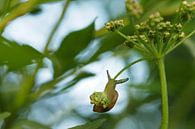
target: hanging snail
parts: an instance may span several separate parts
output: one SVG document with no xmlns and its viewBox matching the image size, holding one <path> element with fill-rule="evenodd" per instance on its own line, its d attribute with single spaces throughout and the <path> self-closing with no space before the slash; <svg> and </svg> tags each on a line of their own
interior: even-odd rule
<svg viewBox="0 0 195 129">
<path fill-rule="evenodd" d="M 94 104 L 93 109 L 94 112 L 98 112 L 101 113 L 106 112 L 112 109 L 114 106 L 118 98 L 118 93 L 115 89 L 116 85 L 119 84 L 123 83 L 129 80 L 128 79 L 128 78 L 117 80 L 111 78 L 109 73 L 107 69 L 107 71 L 108 81 L 103 92 L 94 92 L 90 97 L 90 103 L 93 104 Z"/>
</svg>

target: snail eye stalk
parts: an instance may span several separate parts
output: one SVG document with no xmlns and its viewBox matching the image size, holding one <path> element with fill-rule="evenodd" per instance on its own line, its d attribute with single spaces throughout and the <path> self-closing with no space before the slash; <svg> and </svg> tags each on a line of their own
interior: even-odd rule
<svg viewBox="0 0 195 129">
<path fill-rule="evenodd" d="M 108 70 L 106 71 L 107 73 L 108 80 L 111 80 L 110 74 L 109 74 Z"/>
<path fill-rule="evenodd" d="M 116 80 L 116 84 L 120 84 L 128 81 L 129 79 L 130 78 L 126 78 L 124 79 Z"/>
</svg>

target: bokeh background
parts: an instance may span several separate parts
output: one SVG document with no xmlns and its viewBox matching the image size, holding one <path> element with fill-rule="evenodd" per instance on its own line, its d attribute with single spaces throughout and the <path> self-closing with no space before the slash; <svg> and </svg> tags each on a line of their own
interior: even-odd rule
<svg viewBox="0 0 195 129">
<path fill-rule="evenodd" d="M 83 41 L 88 38 L 86 33 L 82 38 L 75 40 L 69 40 L 68 45 L 62 50 L 69 50 L 65 54 L 61 55 L 60 59 L 66 62 L 65 69 L 58 69 L 61 71 L 56 73 L 52 60 L 46 57 L 43 58 L 43 66 L 39 69 L 35 78 L 34 87 L 26 96 L 20 92 L 23 83 L 27 83 L 25 77 L 31 73 L 36 67 L 36 63 L 29 64 L 20 68 L 11 69 L 1 62 L 0 73 L 0 112 L 15 112 L 16 116 L 11 124 L 13 129 L 42 129 L 46 128 L 59 129 L 65 129 L 96 120 L 101 119 L 105 119 L 104 123 L 100 125 L 99 129 L 158 129 L 160 125 L 161 113 L 161 95 L 157 69 L 156 65 L 150 62 L 141 62 L 132 67 L 124 73 L 121 77 L 130 77 L 128 83 L 122 84 L 117 87 L 119 94 L 119 100 L 113 109 L 106 113 L 94 113 L 88 97 L 95 91 L 102 91 L 107 81 L 106 70 L 113 76 L 127 64 L 143 56 L 133 49 L 129 49 L 121 44 L 125 41 L 121 37 L 113 33 L 103 29 L 105 23 L 111 20 L 120 18 L 125 19 L 128 23 L 122 31 L 131 34 L 133 30 L 133 25 L 131 22 L 131 17 L 126 10 L 124 0 L 72 0 L 69 5 L 63 20 L 56 32 L 49 47 L 50 51 L 54 53 L 59 50 L 67 36 L 72 32 L 84 29 L 93 22 L 95 23 L 94 37 L 90 39 L 85 46 L 81 45 Z M 195 37 L 193 36 L 173 52 L 166 57 L 166 69 L 168 84 L 170 119 L 170 129 L 195 129 L 195 77 Z M 61 0 L 45 0 L 45 2 L 36 6 L 32 12 L 18 18 L 6 26 L 5 30 L 3 31 L 2 36 L 11 41 L 21 45 L 26 44 L 42 53 L 49 36 L 51 32 L 62 12 L 65 1 Z M 168 20 L 172 20 L 181 1 L 179 0 L 139 0 L 144 9 L 143 18 L 153 12 L 158 11 Z M 43 85 L 58 79 L 63 75 L 63 79 L 42 92 L 37 100 L 28 103 L 28 99 L 16 110 L 12 110 L 13 102 L 17 99 L 17 95 L 27 98 Z M 187 33 L 195 29 L 195 21 L 193 18 L 192 21 L 186 24 L 185 29 Z M 76 53 L 72 55 L 71 52 L 75 47 Z M 0 120 L 1 126 L 7 120 Z M 1 1 L 2 6 L 4 1 Z"/>
</svg>

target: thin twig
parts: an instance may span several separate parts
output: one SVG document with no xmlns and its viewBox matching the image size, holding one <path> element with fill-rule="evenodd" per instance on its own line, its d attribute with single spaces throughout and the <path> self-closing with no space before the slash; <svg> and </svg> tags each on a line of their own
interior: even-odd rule
<svg viewBox="0 0 195 129">
<path fill-rule="evenodd" d="M 63 8 L 63 10 L 60 17 L 59 18 L 52 30 L 50 34 L 48 39 L 44 48 L 44 54 L 47 54 L 49 45 L 51 44 L 52 40 L 55 35 L 55 33 L 56 33 L 58 29 L 61 24 L 62 20 L 63 20 L 68 7 L 71 1 L 72 0 L 67 0 Z"/>
</svg>

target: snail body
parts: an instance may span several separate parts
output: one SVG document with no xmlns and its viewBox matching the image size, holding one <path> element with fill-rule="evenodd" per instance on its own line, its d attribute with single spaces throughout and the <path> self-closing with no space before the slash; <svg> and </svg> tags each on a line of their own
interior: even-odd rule
<svg viewBox="0 0 195 129">
<path fill-rule="evenodd" d="M 115 89 L 116 85 L 128 81 L 128 78 L 117 80 L 111 78 L 108 71 L 107 70 L 108 81 L 103 92 L 95 92 L 90 96 L 90 100 L 91 104 L 94 104 L 93 109 L 94 112 L 97 112 L 101 113 L 106 112 L 112 109 L 116 103 L 117 100 L 119 95 L 118 96 L 118 92 Z"/>
</svg>

